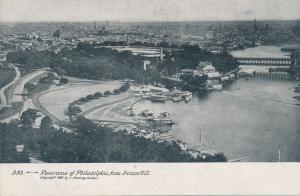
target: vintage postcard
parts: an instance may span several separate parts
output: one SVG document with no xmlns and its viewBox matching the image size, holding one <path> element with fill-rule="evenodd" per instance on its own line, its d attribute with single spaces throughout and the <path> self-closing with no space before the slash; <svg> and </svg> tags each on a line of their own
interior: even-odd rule
<svg viewBox="0 0 300 196">
<path fill-rule="evenodd" d="M 0 196 L 19 195 L 184 195 L 255 194 L 288 195 L 300 193 L 300 1 L 295 0 L 73 0 L 0 0 Z"/>
</svg>

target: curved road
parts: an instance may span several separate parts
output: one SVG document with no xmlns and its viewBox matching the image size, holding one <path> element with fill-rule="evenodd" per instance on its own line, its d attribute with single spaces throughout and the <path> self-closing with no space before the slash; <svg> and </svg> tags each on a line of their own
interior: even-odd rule
<svg viewBox="0 0 300 196">
<path fill-rule="evenodd" d="M 23 102 L 21 94 L 23 94 L 24 89 L 24 85 L 28 82 L 41 77 L 48 73 L 49 69 L 45 68 L 36 71 L 24 76 L 25 77 L 18 78 L 16 77 L 15 79 L 9 87 L 13 86 L 12 87 L 9 91 L 7 98 L 5 98 L 5 104 L 8 105 L 12 104 L 14 102 Z M 7 117 L 6 117 L 0 121 L 5 121 L 10 119 L 14 117 L 19 111 L 15 111 L 14 113 Z"/>
</svg>

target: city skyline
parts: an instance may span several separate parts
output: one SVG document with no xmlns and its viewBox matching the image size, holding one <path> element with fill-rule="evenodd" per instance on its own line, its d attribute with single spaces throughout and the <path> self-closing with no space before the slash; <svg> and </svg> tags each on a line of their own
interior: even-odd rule
<svg viewBox="0 0 300 196">
<path fill-rule="evenodd" d="M 69 22 L 106 21 L 133 22 L 172 21 L 222 21 L 245 20 L 295 20 L 300 19 L 300 8 L 297 4 L 297 0 L 242 0 L 185 0 L 181 1 L 175 0 L 166 0 L 163 4 L 157 0 L 114 0 L 114 4 L 106 0 L 90 0 L 84 3 L 77 0 L 63 0 L 59 1 L 53 0 L 0 0 L 0 22 L 42 22 L 46 21 Z"/>
</svg>

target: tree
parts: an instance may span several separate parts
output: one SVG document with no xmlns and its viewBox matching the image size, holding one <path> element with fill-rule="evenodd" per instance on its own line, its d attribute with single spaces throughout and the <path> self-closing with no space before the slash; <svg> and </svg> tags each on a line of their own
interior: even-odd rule
<svg viewBox="0 0 300 196">
<path fill-rule="evenodd" d="M 115 94 L 119 94 L 121 92 L 120 89 L 114 89 L 113 92 Z"/>
<path fill-rule="evenodd" d="M 106 91 L 105 90 L 104 95 L 107 96 L 111 95 L 111 92 L 110 91 Z"/>
<path fill-rule="evenodd" d="M 63 77 L 61 78 L 59 83 L 61 84 L 59 85 L 63 85 L 67 83 L 68 83 L 69 80 L 67 78 Z"/>
<path fill-rule="evenodd" d="M 26 90 L 30 92 L 35 90 L 37 87 L 36 85 L 30 82 L 29 82 L 25 84 L 24 87 Z"/>
<path fill-rule="evenodd" d="M 52 83 L 55 78 L 55 74 L 51 72 L 46 75 L 48 76 L 42 77 L 39 81 L 39 82 L 46 83 Z"/>
<path fill-rule="evenodd" d="M 72 117 L 73 116 L 77 116 L 81 111 L 80 107 L 78 106 L 71 105 L 68 107 L 68 111 L 67 114 Z"/>
<path fill-rule="evenodd" d="M 47 76 L 48 80 L 52 82 L 55 78 L 56 77 L 54 73 L 51 72 L 47 74 Z"/>
<path fill-rule="evenodd" d="M 102 93 L 101 92 L 97 92 L 93 95 L 96 97 L 102 97 Z"/>
<path fill-rule="evenodd" d="M 130 86 L 129 83 L 127 83 L 123 84 L 120 88 L 119 87 L 120 91 L 124 92 L 128 90 Z"/>
<path fill-rule="evenodd" d="M 95 97 L 92 95 L 87 95 L 86 97 L 87 101 L 88 99 L 89 101 L 94 99 Z"/>
<path fill-rule="evenodd" d="M 52 120 L 49 116 L 45 116 L 41 121 L 41 122 L 40 126 L 41 130 L 48 130 L 51 126 L 52 128 Z"/>
<path fill-rule="evenodd" d="M 29 125 L 31 126 L 35 121 L 38 116 L 37 111 L 36 109 L 31 109 L 31 108 L 23 112 L 20 119 L 23 125 Z"/>
</svg>

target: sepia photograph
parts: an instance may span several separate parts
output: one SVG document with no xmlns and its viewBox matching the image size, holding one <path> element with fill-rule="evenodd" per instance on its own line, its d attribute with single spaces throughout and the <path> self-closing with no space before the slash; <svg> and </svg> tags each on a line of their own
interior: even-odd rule
<svg viewBox="0 0 300 196">
<path fill-rule="evenodd" d="M 299 195 L 300 169 L 300 0 L 74 0 L 0 0 L 0 195 L 6 196 L 121 195 Z"/>
<path fill-rule="evenodd" d="M 135 163 L 266 162 L 300 162 L 300 2 L 296 0 L 141 0 L 84 0 L 0 0 L 0 163 Z"/>
</svg>

